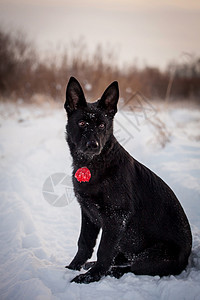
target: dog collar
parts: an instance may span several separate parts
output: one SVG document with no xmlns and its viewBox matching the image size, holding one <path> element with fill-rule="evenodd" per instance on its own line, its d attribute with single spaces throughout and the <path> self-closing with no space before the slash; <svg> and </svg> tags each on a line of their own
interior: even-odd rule
<svg viewBox="0 0 200 300">
<path fill-rule="evenodd" d="M 76 171 L 75 176 L 75 177 L 80 183 L 83 182 L 89 182 L 90 178 L 91 178 L 91 174 L 90 170 L 86 167 L 81 167 L 83 168 L 80 168 Z"/>
</svg>

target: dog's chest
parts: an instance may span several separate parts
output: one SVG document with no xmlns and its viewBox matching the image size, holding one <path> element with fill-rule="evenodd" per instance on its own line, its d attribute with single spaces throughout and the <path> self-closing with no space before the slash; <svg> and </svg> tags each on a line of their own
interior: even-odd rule
<svg viewBox="0 0 200 300">
<path fill-rule="evenodd" d="M 92 205 L 91 205 L 87 207 L 86 208 L 86 212 L 89 217 L 93 223 L 97 225 L 102 227 L 103 221 L 103 215 L 101 210 L 98 204 L 94 204 Z"/>
<path fill-rule="evenodd" d="M 94 197 L 81 197 L 81 195 L 78 195 L 77 198 L 82 208 L 88 216 L 93 223 L 99 226 L 102 226 L 104 217 L 105 217 L 105 206 L 102 202 L 104 201 L 102 199 Z"/>
</svg>

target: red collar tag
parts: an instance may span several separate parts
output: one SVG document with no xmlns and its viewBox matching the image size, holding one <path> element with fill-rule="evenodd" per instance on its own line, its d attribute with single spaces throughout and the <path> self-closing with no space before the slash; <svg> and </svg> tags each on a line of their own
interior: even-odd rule
<svg viewBox="0 0 200 300">
<path fill-rule="evenodd" d="M 76 179 L 80 182 L 89 182 L 90 178 L 91 178 L 91 174 L 90 170 L 86 167 L 81 167 L 83 168 L 80 168 L 76 171 L 75 176 Z"/>
</svg>

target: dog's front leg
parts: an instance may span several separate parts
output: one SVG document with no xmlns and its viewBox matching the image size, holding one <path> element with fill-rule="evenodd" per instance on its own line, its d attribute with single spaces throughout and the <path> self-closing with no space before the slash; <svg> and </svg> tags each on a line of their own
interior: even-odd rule
<svg viewBox="0 0 200 300">
<path fill-rule="evenodd" d="M 109 270 L 114 259 L 118 252 L 117 247 L 123 233 L 124 227 L 125 226 L 121 226 L 117 223 L 113 224 L 108 224 L 104 229 L 103 227 L 102 236 L 97 254 L 97 261 L 96 263 L 87 273 L 76 276 L 72 281 L 72 282 L 81 283 L 88 283 L 96 281 L 99 281 L 102 276 L 106 275 L 107 271 Z"/>
<path fill-rule="evenodd" d="M 82 220 L 81 231 L 80 236 L 78 242 L 78 250 L 76 255 L 68 267 L 67 265 L 66 268 L 72 269 L 75 270 L 80 270 L 83 264 L 92 256 L 93 250 L 94 247 L 96 243 L 96 239 L 100 230 L 100 228 L 93 223 L 91 221 L 87 215 L 82 211 Z"/>
</svg>

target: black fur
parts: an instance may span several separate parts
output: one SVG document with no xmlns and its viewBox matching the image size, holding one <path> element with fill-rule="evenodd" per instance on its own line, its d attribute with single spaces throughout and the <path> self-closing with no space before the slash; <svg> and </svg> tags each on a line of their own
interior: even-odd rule
<svg viewBox="0 0 200 300">
<path fill-rule="evenodd" d="M 88 283 L 99 280 L 103 275 L 112 275 L 118 278 L 128 271 L 136 274 L 161 275 L 179 274 L 187 265 L 189 256 L 191 251 L 192 239 L 190 227 L 186 216 L 178 200 L 172 190 L 153 172 L 130 156 L 124 148 L 118 143 L 113 134 L 113 119 L 116 112 L 119 95 L 117 82 L 113 82 L 106 90 L 100 100 L 94 103 L 87 103 L 81 86 L 75 78 L 71 77 L 67 87 L 65 107 L 68 116 L 67 133 L 67 139 L 73 160 L 73 179 L 74 191 L 81 208 L 82 218 L 82 224 L 80 236 L 78 242 L 78 251 L 75 257 L 67 268 L 79 271 L 85 264 L 85 269 L 91 268 L 85 273 L 76 277 L 71 281 L 79 283 Z M 89 182 L 78 182 L 74 176 L 76 171 L 82 167 L 87 167 L 90 171 L 92 176 Z M 102 236 L 98 250 L 96 263 L 85 263 L 92 255 L 98 234 L 102 227 Z"/>
</svg>

